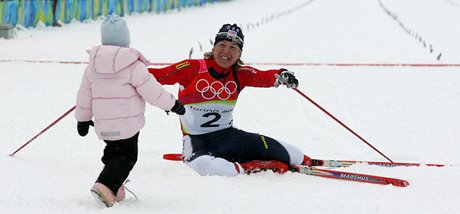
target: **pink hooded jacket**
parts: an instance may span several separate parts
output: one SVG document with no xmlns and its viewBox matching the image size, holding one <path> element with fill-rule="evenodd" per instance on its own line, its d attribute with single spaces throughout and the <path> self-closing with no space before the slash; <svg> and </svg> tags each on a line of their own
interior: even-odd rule
<svg viewBox="0 0 460 214">
<path fill-rule="evenodd" d="M 174 106 L 176 100 L 174 96 L 164 89 L 152 75 L 148 71 L 146 67 L 149 63 L 141 53 L 133 48 L 127 48 L 115 46 L 95 46 L 89 53 L 90 57 L 89 64 L 86 68 L 77 96 L 75 118 L 79 121 L 91 121 L 94 116 L 95 130 L 100 140 L 119 140 L 128 138 L 134 136 L 145 124 L 145 102 L 168 111 Z"/>
</svg>

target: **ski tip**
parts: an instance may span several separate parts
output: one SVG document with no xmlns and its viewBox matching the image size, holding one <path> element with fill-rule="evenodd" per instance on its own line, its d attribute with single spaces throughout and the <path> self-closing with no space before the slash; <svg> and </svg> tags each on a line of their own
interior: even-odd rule
<svg viewBox="0 0 460 214">
<path fill-rule="evenodd" d="M 390 182 L 393 186 L 402 187 L 406 187 L 410 185 L 408 181 L 399 179 L 394 180 L 390 181 Z"/>
<path fill-rule="evenodd" d="M 182 154 L 163 154 L 163 159 L 173 161 L 182 161 L 183 159 Z"/>
</svg>

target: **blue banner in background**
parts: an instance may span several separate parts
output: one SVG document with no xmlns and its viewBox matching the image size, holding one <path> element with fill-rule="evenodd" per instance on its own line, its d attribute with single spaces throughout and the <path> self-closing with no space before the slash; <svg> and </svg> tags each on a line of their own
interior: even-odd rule
<svg viewBox="0 0 460 214">
<path fill-rule="evenodd" d="M 87 7 L 88 0 L 79 0 L 81 1 L 77 1 L 77 8 L 78 14 L 77 12 L 76 18 L 78 21 L 82 21 L 86 20 L 88 15 L 87 12 L 88 8 Z"/>
<path fill-rule="evenodd" d="M 71 23 L 69 22 L 73 19 L 74 13 L 74 9 L 73 4 L 74 0 L 64 0 L 65 2 L 64 13 L 64 23 Z"/>
<path fill-rule="evenodd" d="M 30 0 L 26 1 L 22 1 L 23 15 L 24 13 L 22 25 L 25 27 L 34 27 L 36 24 L 37 17 L 38 11 L 38 7 L 39 3 L 38 0 Z"/>
<path fill-rule="evenodd" d="M 118 9 L 118 1 L 120 0 L 107 0 L 107 13 L 103 15 L 105 15 L 115 13 L 117 13 Z"/>
<path fill-rule="evenodd" d="M 52 15 L 53 1 L 51 0 L 47 0 L 49 1 L 43 1 L 39 2 L 39 8 L 38 17 L 38 21 L 42 21 L 46 25 L 48 26 L 53 24 L 52 21 Z"/>
<path fill-rule="evenodd" d="M 1 9 L 2 14 L 1 16 L 2 22 L 0 23 L 5 24 L 9 24 L 16 25 L 16 24 L 18 21 L 19 16 L 18 15 L 19 5 L 18 1 L 4 1 L 0 2 L 2 5 L 2 11 Z"/>
<path fill-rule="evenodd" d="M 104 1 L 102 0 L 94 0 L 96 1 L 94 5 L 94 15 L 93 19 L 95 19 L 97 17 L 102 16 L 102 11 L 104 3 Z"/>
<path fill-rule="evenodd" d="M 56 25 L 56 22 L 65 23 L 69 23 L 73 20 L 82 21 L 94 19 L 98 17 L 114 13 L 124 17 L 125 14 L 135 14 L 149 12 L 153 12 L 160 13 L 168 10 L 179 9 L 194 6 L 200 6 L 207 3 L 217 2 L 221 0 L 0 0 L 0 24 L 12 24 L 13 26 L 20 25 L 26 27 L 34 27 L 40 22 L 47 26 Z M 55 13 L 53 13 L 55 2 L 56 6 Z"/>
</svg>

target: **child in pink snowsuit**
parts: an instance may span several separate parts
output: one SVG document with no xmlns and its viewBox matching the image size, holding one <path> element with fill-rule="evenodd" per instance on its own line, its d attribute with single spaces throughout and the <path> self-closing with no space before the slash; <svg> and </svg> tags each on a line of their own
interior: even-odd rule
<svg viewBox="0 0 460 214">
<path fill-rule="evenodd" d="M 111 207 L 114 203 L 124 199 L 124 189 L 123 184 L 136 162 L 138 154 L 138 140 L 139 132 L 145 123 L 145 102 L 164 110 L 174 112 L 180 115 L 186 113 L 183 105 L 172 95 L 161 86 L 153 76 L 149 74 L 146 66 L 150 64 L 139 51 L 133 48 L 129 48 L 130 42 L 129 30 L 125 21 L 116 15 L 111 15 L 104 20 L 101 26 L 101 39 L 102 45 L 93 47 L 89 52 L 89 63 L 84 73 L 77 97 L 75 118 L 79 121 L 77 125 L 78 133 L 82 136 L 86 136 L 90 126 L 94 126 L 97 136 L 106 143 L 102 160 L 105 165 L 91 191 L 95 198 L 104 203 L 107 207 Z"/>
</svg>

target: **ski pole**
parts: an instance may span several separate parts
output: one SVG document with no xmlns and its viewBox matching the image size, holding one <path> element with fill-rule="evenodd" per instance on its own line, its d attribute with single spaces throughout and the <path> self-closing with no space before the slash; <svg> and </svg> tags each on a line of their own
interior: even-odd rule
<svg viewBox="0 0 460 214">
<path fill-rule="evenodd" d="M 11 157 L 15 155 L 15 154 L 26 146 L 38 137 L 45 132 L 50 128 L 53 126 L 70 113 L 77 107 L 75 106 L 74 106 L 71 108 L 57 119 L 40 132 L 15 151 L 12 153 L 8 155 L 11 156 Z"/>
<path fill-rule="evenodd" d="M 318 104 L 306 95 L 296 88 L 293 89 L 322 111 L 341 125 L 350 132 L 377 152 L 385 158 L 392 163 L 394 162 L 373 146 L 362 137 L 334 116 Z"/>
</svg>

